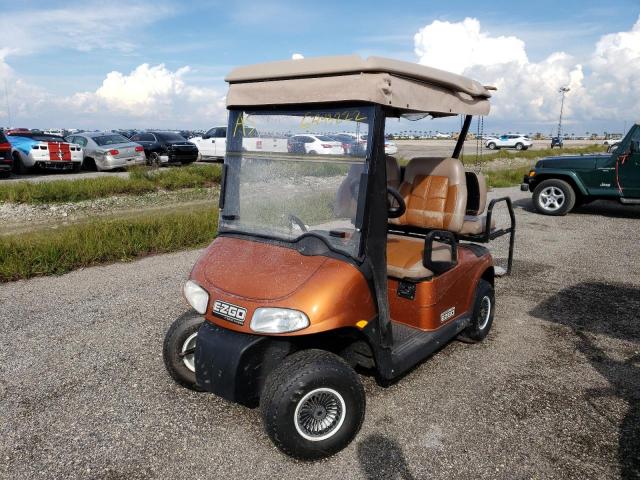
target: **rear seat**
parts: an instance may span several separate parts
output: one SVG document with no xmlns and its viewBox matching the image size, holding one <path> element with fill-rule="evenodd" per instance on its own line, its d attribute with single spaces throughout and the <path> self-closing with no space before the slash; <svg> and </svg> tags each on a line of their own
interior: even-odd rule
<svg viewBox="0 0 640 480">
<path fill-rule="evenodd" d="M 484 215 L 487 201 L 487 190 L 485 178 L 481 173 L 467 171 L 465 174 L 467 189 L 467 200 L 465 214 L 463 223 L 459 233 L 462 235 L 480 235 L 486 232 L 486 215 Z M 496 228 L 495 219 L 492 218 L 491 227 L 492 230 Z"/>
</svg>

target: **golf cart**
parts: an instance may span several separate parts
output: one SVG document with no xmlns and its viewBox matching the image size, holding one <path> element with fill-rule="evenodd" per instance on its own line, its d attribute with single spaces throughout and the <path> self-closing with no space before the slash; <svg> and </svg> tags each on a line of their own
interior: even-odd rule
<svg viewBox="0 0 640 480">
<path fill-rule="evenodd" d="M 229 73 L 227 147 L 221 184 L 219 234 L 198 260 L 184 288 L 184 296 L 193 309 L 176 320 L 166 335 L 163 352 L 167 370 L 179 384 L 252 407 L 260 406 L 267 433 L 278 448 L 292 457 L 311 459 L 332 455 L 349 444 L 361 427 L 365 410 L 365 393 L 356 370 L 372 373 L 381 385 L 389 385 L 455 337 L 474 343 L 487 337 L 494 317 L 494 264 L 490 252 L 480 244 L 510 234 L 508 271 L 511 267 L 515 222 L 510 198 L 494 199 L 486 209 L 487 190 L 482 176 L 465 170 L 459 158 L 472 116 L 488 114 L 490 90 L 471 79 L 423 66 L 376 57 L 342 56 L 278 62 L 238 68 Z M 442 117 L 464 115 L 460 137 L 450 158 L 413 157 L 404 167 L 384 153 L 385 119 L 404 115 Z M 312 137 L 315 149 L 245 151 L 242 135 L 252 128 L 274 137 Z M 362 148 L 345 150 L 328 135 L 344 131 L 366 140 Z M 491 216 L 496 202 L 505 203 L 512 221 L 507 228 L 497 228 Z"/>
</svg>

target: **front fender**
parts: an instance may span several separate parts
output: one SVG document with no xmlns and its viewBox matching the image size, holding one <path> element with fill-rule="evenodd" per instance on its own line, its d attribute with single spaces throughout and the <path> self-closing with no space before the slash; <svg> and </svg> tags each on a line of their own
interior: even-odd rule
<svg viewBox="0 0 640 480">
<path fill-rule="evenodd" d="M 558 169 L 553 169 L 545 168 L 543 169 L 535 169 L 536 174 L 534 178 L 529 180 L 531 191 L 535 189 L 538 183 L 548 179 L 559 179 L 567 181 L 575 186 L 582 195 L 590 195 L 584 183 L 577 174 L 573 171 Z"/>
</svg>

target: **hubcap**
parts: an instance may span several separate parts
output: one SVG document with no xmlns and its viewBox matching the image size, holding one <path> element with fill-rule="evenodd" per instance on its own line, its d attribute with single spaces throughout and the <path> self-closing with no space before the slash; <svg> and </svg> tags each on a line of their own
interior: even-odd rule
<svg viewBox="0 0 640 480">
<path fill-rule="evenodd" d="M 561 208 L 565 201 L 565 196 L 563 192 L 558 188 L 554 186 L 550 186 L 543 189 L 539 197 L 539 202 L 544 209 L 550 211 L 555 211 Z"/>
<path fill-rule="evenodd" d="M 189 350 L 193 351 L 195 349 L 197 336 L 197 331 L 187 338 L 183 344 L 181 351 L 182 354 Z M 183 356 L 182 359 L 184 364 L 191 372 L 195 372 L 195 366 L 194 353 L 190 353 Z"/>
<path fill-rule="evenodd" d="M 479 330 L 484 330 L 488 324 L 491 312 L 491 300 L 488 296 L 484 296 L 481 301 L 480 309 L 479 314 L 480 322 L 478 326 Z"/>
<path fill-rule="evenodd" d="M 329 438 L 339 431 L 345 418 L 346 410 L 344 399 L 337 391 L 327 388 L 318 388 L 306 394 L 298 403 L 294 415 L 294 423 L 297 431 L 304 438 L 311 441 L 320 441 Z"/>
</svg>

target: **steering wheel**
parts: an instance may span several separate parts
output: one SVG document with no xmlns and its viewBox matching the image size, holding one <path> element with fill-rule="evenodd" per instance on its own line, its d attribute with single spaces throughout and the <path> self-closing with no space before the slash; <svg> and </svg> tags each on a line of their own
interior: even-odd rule
<svg viewBox="0 0 640 480">
<path fill-rule="evenodd" d="M 308 230 L 306 226 L 300 218 L 293 214 L 289 214 L 288 218 L 289 218 L 290 223 L 293 227 L 294 224 L 298 226 L 301 230 L 303 232 L 307 232 Z"/>
<path fill-rule="evenodd" d="M 397 218 L 401 216 L 405 213 L 406 209 L 406 205 L 404 200 L 399 191 L 393 187 L 387 186 L 387 196 L 388 218 Z M 392 206 L 394 200 L 397 204 L 397 206 Z"/>
</svg>

